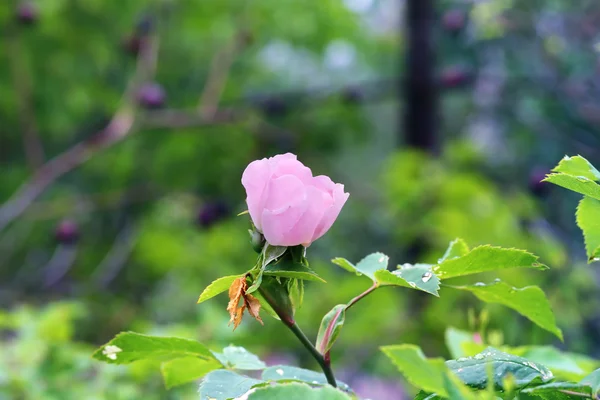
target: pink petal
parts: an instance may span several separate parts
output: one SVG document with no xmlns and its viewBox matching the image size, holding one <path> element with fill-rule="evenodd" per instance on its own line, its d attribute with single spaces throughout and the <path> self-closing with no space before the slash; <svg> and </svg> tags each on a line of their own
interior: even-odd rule
<svg viewBox="0 0 600 400">
<path fill-rule="evenodd" d="M 269 186 L 265 204 L 261 217 L 263 233 L 267 242 L 273 245 L 284 245 L 284 235 L 288 233 L 298 221 L 304 213 L 308 206 L 306 188 L 302 182 L 294 176 L 290 175 L 284 175 L 271 181 Z"/>
<path fill-rule="evenodd" d="M 287 153 L 283 155 L 278 155 L 272 158 L 271 165 L 273 176 L 278 177 L 285 175 L 293 175 L 297 177 L 305 184 L 311 184 L 313 178 L 311 170 L 296 159 L 296 156 L 290 153 Z"/>
<path fill-rule="evenodd" d="M 308 246 L 311 244 L 314 233 L 326 210 L 329 208 L 330 196 L 317 188 L 309 185 L 306 189 L 307 191 L 307 201 L 308 207 L 302 216 L 292 229 L 285 235 L 285 240 L 290 246 L 302 244 Z"/>
<path fill-rule="evenodd" d="M 312 241 L 314 241 L 324 235 L 331 227 L 337 218 L 341 210 L 348 198 L 350 194 L 344 192 L 344 185 L 340 184 L 336 184 L 333 193 L 333 203 L 325 212 L 323 217 L 319 223 L 315 231 Z"/>
<path fill-rule="evenodd" d="M 251 162 L 244 171 L 242 177 L 242 184 L 245 188 L 247 196 L 246 200 L 249 212 L 253 222 L 257 229 L 261 231 L 261 222 L 262 210 L 264 207 L 266 189 L 271 176 L 271 172 L 267 158 Z"/>
</svg>

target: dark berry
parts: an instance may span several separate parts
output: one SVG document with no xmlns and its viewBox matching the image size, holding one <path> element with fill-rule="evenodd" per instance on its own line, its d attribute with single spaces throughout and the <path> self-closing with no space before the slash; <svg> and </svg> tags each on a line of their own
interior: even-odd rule
<svg viewBox="0 0 600 400">
<path fill-rule="evenodd" d="M 450 66 L 443 69 L 440 76 L 440 80 L 443 87 L 448 88 L 455 88 L 463 86 L 470 82 L 471 78 L 470 73 L 464 67 L 458 66 Z"/>
<path fill-rule="evenodd" d="M 199 211 L 197 218 L 197 221 L 200 226 L 204 228 L 208 228 L 229 215 L 230 211 L 228 205 L 222 201 L 211 201 L 203 204 Z"/>
<path fill-rule="evenodd" d="M 151 109 L 161 108 L 164 104 L 166 96 L 164 90 L 160 84 L 154 83 L 143 84 L 138 93 L 138 100 L 141 106 L 146 108 Z"/>
<path fill-rule="evenodd" d="M 141 17 L 138 22 L 136 27 L 136 31 L 138 35 L 143 36 L 145 36 L 149 34 L 153 31 L 154 25 L 154 21 L 152 17 L 147 15 Z"/>
<path fill-rule="evenodd" d="M 535 168 L 531 173 L 529 179 L 529 188 L 532 193 L 537 196 L 544 196 L 548 193 L 550 185 L 546 182 L 541 182 L 549 172 L 547 169 Z"/>
<path fill-rule="evenodd" d="M 364 99 L 364 95 L 363 91 L 359 88 L 355 87 L 348 87 L 343 90 L 341 94 L 342 99 L 345 103 L 350 104 L 357 104 L 363 101 Z"/>
<path fill-rule="evenodd" d="M 458 32 L 464 28 L 466 21 L 466 16 L 464 12 L 460 10 L 450 10 L 445 13 L 442 18 L 442 25 L 446 31 L 453 33 Z"/>
<path fill-rule="evenodd" d="M 266 115 L 270 117 L 281 117 L 286 115 L 288 111 L 288 105 L 282 97 L 272 96 L 267 98 L 266 98 L 261 102 L 260 106 L 264 113 Z"/>
<path fill-rule="evenodd" d="M 55 230 L 55 237 L 56 241 L 62 244 L 72 244 L 76 242 L 79 238 L 79 229 L 77 223 L 71 220 L 62 220 L 57 226 Z"/>
<path fill-rule="evenodd" d="M 23 1 L 17 6 L 16 15 L 17 20 L 22 24 L 29 25 L 33 24 L 37 21 L 38 17 L 38 10 L 35 4 L 30 1 Z"/>
<path fill-rule="evenodd" d="M 123 47 L 125 51 L 134 56 L 138 55 L 144 42 L 144 38 L 141 37 L 137 35 L 131 35 L 123 40 Z"/>
</svg>

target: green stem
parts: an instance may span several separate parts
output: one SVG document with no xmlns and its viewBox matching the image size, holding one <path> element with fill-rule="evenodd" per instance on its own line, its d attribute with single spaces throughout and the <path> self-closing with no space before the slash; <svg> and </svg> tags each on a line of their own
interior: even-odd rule
<svg viewBox="0 0 600 400">
<path fill-rule="evenodd" d="M 296 323 L 290 325 L 286 324 L 294 334 L 311 354 L 319 364 L 325 375 L 329 384 L 334 387 L 338 387 L 328 358 L 320 354 Z"/>
<path fill-rule="evenodd" d="M 294 319 L 293 316 L 282 307 L 269 292 L 260 287 L 259 291 L 284 324 L 284 325 L 288 327 L 317 362 L 323 371 L 329 384 L 334 387 L 338 387 L 329 361 L 328 355 L 323 356 L 314 346 L 297 324 Z"/>
<path fill-rule="evenodd" d="M 377 283 L 374 283 L 372 286 L 362 293 L 358 295 L 349 301 L 344 309 L 340 309 L 337 315 L 334 316 L 326 330 L 324 341 L 326 343 L 328 343 L 330 337 L 333 332 L 334 325 L 336 323 L 340 313 L 348 310 L 359 301 L 375 290 L 379 287 Z M 324 355 L 324 359 L 328 366 L 330 364 L 330 351 L 326 351 Z"/>
</svg>

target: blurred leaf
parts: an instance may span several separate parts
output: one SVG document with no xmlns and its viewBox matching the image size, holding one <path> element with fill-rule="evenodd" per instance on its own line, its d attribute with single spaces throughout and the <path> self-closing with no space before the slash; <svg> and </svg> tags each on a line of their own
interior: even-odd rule
<svg viewBox="0 0 600 400">
<path fill-rule="evenodd" d="M 241 396 L 254 386 L 263 383 L 263 381 L 244 376 L 228 370 L 216 370 L 208 373 L 204 378 L 199 388 L 200 398 L 204 400 L 212 399 L 217 400 L 225 400 Z"/>
<path fill-rule="evenodd" d="M 512 268 L 530 268 L 545 269 L 549 268 L 538 262 L 538 257 L 523 250 L 502 248 L 486 245 L 475 248 L 465 255 L 457 258 L 449 259 L 443 261 L 433 268 L 433 272 L 441 279 L 446 279 L 496 270 Z"/>
<path fill-rule="evenodd" d="M 243 276 L 243 274 L 235 275 L 222 277 L 217 279 L 204 289 L 199 298 L 197 304 L 201 303 L 223 292 L 227 291 L 233 282 Z"/>
<path fill-rule="evenodd" d="M 214 353 L 216 357 L 226 368 L 244 370 L 258 370 L 266 368 L 266 364 L 255 355 L 251 353 L 242 347 L 231 345 L 225 348 L 224 348 L 222 353 Z"/>
<path fill-rule="evenodd" d="M 443 396 L 447 396 L 444 381 L 444 375 L 447 370 L 443 360 L 441 358 L 431 359 L 426 358 L 422 351 L 418 346 L 406 344 L 401 345 L 383 346 L 381 349 L 387 357 L 391 360 L 410 383 L 416 387 L 422 389 L 427 392 L 437 393 Z"/>
<path fill-rule="evenodd" d="M 218 362 L 214 360 L 208 360 L 195 357 L 181 357 L 165 362 L 161 364 L 161 372 L 167 388 L 171 388 L 180 385 L 194 381 L 202 377 L 211 371 L 222 368 L 222 365 Z"/>
<path fill-rule="evenodd" d="M 389 257 L 384 254 L 377 252 L 369 255 L 362 259 L 358 264 L 354 265 L 347 260 L 342 258 L 336 258 L 332 260 L 333 263 L 351 272 L 354 272 L 358 275 L 364 275 L 370 278 L 374 282 L 378 281 L 375 277 L 375 272 L 381 270 L 387 269 Z"/>
<path fill-rule="evenodd" d="M 577 209 L 576 216 L 577 224 L 583 232 L 584 240 L 589 263 L 590 262 L 600 261 L 600 201 L 586 196 L 581 200 Z"/>
<path fill-rule="evenodd" d="M 559 163 L 552 171 L 558 173 L 563 173 L 568 175 L 577 176 L 582 176 L 586 178 L 591 180 L 600 181 L 600 172 L 588 161 L 584 158 L 580 156 L 572 156 L 574 157 L 565 156 Z"/>
<path fill-rule="evenodd" d="M 523 288 L 515 288 L 510 286 L 503 282 L 495 282 L 490 284 L 479 283 L 469 286 L 451 286 L 456 289 L 468 291 L 472 293 L 481 300 L 488 303 L 497 303 L 508 307 L 518 312 L 542 328 L 554 334 L 562 340 L 563 338 L 562 332 L 556 325 L 555 318 L 549 303 L 543 291 L 538 286 L 531 286 Z"/>
<path fill-rule="evenodd" d="M 266 368 L 263 372 L 261 378 L 265 381 L 299 381 L 314 385 L 328 385 L 327 379 L 323 373 L 291 366 L 277 365 Z M 349 390 L 348 385 L 337 380 L 338 387 L 343 390 Z"/>
<path fill-rule="evenodd" d="M 290 383 L 258 388 L 248 396 L 248 400 L 278 400 L 282 399 L 291 400 L 350 400 L 351 398 L 344 393 L 330 386 L 326 386 L 319 388 L 313 388 L 307 385 L 298 383 Z"/>
<path fill-rule="evenodd" d="M 591 395 L 592 392 L 589 386 L 575 383 L 563 382 L 555 382 L 530 388 L 525 388 L 522 393 L 533 395 L 541 398 L 545 400 L 575 400 L 585 398 L 592 398 Z"/>
<path fill-rule="evenodd" d="M 401 286 L 419 290 L 438 296 L 439 285 L 440 281 L 437 275 L 432 272 L 432 266 L 428 264 L 405 264 L 400 266 L 397 270 L 391 272 L 387 270 L 379 270 L 374 273 L 375 278 L 378 284 L 385 285 Z"/>
<path fill-rule="evenodd" d="M 553 173 L 548 175 L 543 181 L 546 182 L 550 182 L 562 187 L 593 198 L 600 201 L 600 185 L 590 179 L 583 176 L 576 176 L 559 173 Z"/>
<path fill-rule="evenodd" d="M 472 357 L 446 361 L 446 364 L 464 383 L 474 388 L 481 389 L 486 389 L 488 386 L 488 375 L 493 376 L 495 387 L 500 390 L 504 390 L 505 377 L 512 376 L 517 389 L 528 385 L 545 383 L 553 378 L 553 374 L 545 367 L 522 358 L 502 352 L 489 346 L 486 350 Z"/>
<path fill-rule="evenodd" d="M 590 386 L 592 390 L 592 394 L 596 396 L 597 398 L 600 394 L 600 369 L 598 369 L 590 374 L 586 377 L 579 383 Z"/>
<path fill-rule="evenodd" d="M 446 260 L 459 257 L 464 256 L 469 252 L 469 248 L 465 241 L 459 238 L 457 238 L 450 243 L 448 248 L 443 256 L 438 262 L 442 262 Z"/>
<path fill-rule="evenodd" d="M 459 358 L 467 356 L 463 348 L 463 343 L 472 343 L 474 338 L 473 337 L 473 333 L 461 330 L 455 328 L 450 326 L 446 328 L 445 333 L 445 344 L 449 351 L 452 358 Z"/>
<path fill-rule="evenodd" d="M 189 356 L 195 356 L 201 359 L 208 360 L 217 360 L 214 356 L 205 346 L 198 342 L 181 338 L 169 337 L 148 336 L 133 332 L 124 332 L 119 334 L 105 345 L 99 348 L 92 356 L 98 360 L 114 364 L 125 364 L 140 360 L 150 359 L 165 360 Z"/>
<path fill-rule="evenodd" d="M 307 266 L 303 264 L 284 259 L 278 262 L 267 265 L 264 270 L 265 275 L 288 278 L 297 279 L 310 280 L 314 281 L 325 282 L 322 278 L 317 275 L 314 271 Z"/>
<path fill-rule="evenodd" d="M 320 325 L 316 341 L 316 348 L 322 355 L 329 351 L 339 335 L 343 326 L 345 318 L 345 312 L 347 305 L 343 304 L 338 304 L 323 317 Z"/>
</svg>

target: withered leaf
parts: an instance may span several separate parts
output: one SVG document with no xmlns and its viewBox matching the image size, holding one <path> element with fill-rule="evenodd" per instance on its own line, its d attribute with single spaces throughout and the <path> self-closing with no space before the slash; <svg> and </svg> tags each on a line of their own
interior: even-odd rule
<svg viewBox="0 0 600 400">
<path fill-rule="evenodd" d="M 246 307 L 247 305 L 248 312 L 251 316 L 255 318 L 258 322 L 264 325 L 264 324 L 259 314 L 261 305 L 258 299 L 250 294 L 246 294 L 244 297 Z"/>
<path fill-rule="evenodd" d="M 242 276 L 234 281 L 231 285 L 229 289 L 229 298 L 230 300 L 228 304 L 227 309 L 230 315 L 230 320 L 229 324 L 234 323 L 234 330 L 238 327 L 241 322 L 243 314 L 244 308 L 246 307 L 245 300 L 240 306 L 240 300 L 244 295 L 247 288 L 246 277 Z"/>
</svg>

